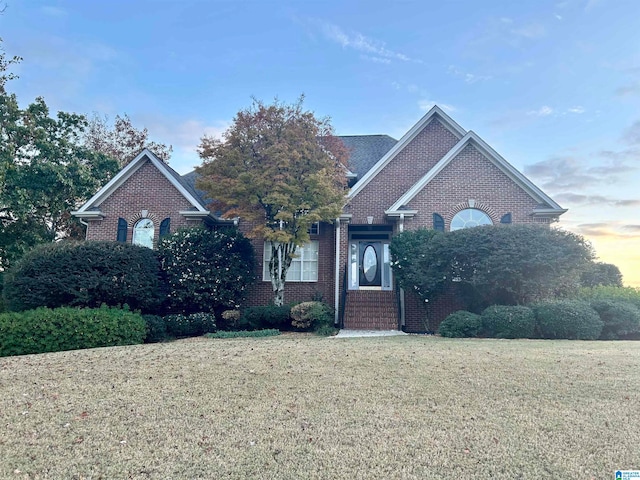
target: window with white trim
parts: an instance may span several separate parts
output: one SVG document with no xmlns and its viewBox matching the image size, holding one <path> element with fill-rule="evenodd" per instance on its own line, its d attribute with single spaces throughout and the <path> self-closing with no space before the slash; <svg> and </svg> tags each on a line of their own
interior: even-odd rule
<svg viewBox="0 0 640 480">
<path fill-rule="evenodd" d="M 289 269 L 287 273 L 286 282 L 318 282 L 318 241 L 310 241 L 310 242 L 296 249 L 295 257 L 293 258 Z M 264 245 L 263 266 L 263 281 L 270 281 L 269 263 L 271 259 L 271 243 L 266 241 Z"/>
<path fill-rule="evenodd" d="M 453 218 L 450 225 L 450 231 L 453 231 L 466 228 L 470 228 L 483 225 L 492 225 L 493 223 L 488 215 L 480 210 L 472 208 L 468 208 L 457 213 Z"/>
<path fill-rule="evenodd" d="M 143 218 L 136 223 L 133 229 L 133 233 L 132 244 L 137 245 L 144 246 L 149 248 L 153 248 L 154 230 L 154 225 L 152 221 L 147 218 Z"/>
</svg>

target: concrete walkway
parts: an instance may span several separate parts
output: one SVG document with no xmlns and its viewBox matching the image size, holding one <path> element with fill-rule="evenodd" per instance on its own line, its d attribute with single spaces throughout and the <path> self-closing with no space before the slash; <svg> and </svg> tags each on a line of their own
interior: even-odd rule
<svg viewBox="0 0 640 480">
<path fill-rule="evenodd" d="M 367 337 L 392 336 L 409 335 L 406 333 L 401 331 L 395 330 L 361 330 L 341 329 L 338 334 L 331 338 L 344 338 Z"/>
</svg>

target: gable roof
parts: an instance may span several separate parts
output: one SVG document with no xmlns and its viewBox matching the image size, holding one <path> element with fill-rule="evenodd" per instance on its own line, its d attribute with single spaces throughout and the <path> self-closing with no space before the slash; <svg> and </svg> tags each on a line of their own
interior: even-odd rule
<svg viewBox="0 0 640 480">
<path fill-rule="evenodd" d="M 461 127 L 442 110 L 438 106 L 434 106 L 382 157 L 382 158 L 381 158 L 374 164 L 372 168 L 365 173 L 356 183 L 351 189 L 347 198 L 353 198 L 399 153 L 432 121 L 436 119 L 460 140 L 467 132 Z"/>
<path fill-rule="evenodd" d="M 348 169 L 360 179 L 397 143 L 397 140 L 387 135 L 349 135 L 347 136 L 338 136 L 342 141 L 349 151 L 350 155 L 348 162 Z"/>
<path fill-rule="evenodd" d="M 104 214 L 100 211 L 100 205 L 149 160 L 154 166 L 183 196 L 191 205 L 190 209 L 179 214 L 191 217 L 209 217 L 213 220 L 220 221 L 206 207 L 204 202 L 192 186 L 168 165 L 162 161 L 146 147 L 128 164 L 105 185 L 99 191 L 77 210 L 70 212 L 73 216 L 90 219 L 103 218 Z"/>
<path fill-rule="evenodd" d="M 533 215 L 550 216 L 558 216 L 567 211 L 554 201 L 508 162 L 474 132 L 470 130 L 452 149 L 417 182 L 394 203 L 385 213 L 391 215 L 402 213 L 403 208 L 468 145 L 472 145 L 491 162 L 535 200 L 541 205 L 533 211 Z"/>
</svg>

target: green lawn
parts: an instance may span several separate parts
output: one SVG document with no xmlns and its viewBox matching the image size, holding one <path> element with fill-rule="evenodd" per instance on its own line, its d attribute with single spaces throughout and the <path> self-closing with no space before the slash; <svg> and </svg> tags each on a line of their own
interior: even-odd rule
<svg viewBox="0 0 640 480">
<path fill-rule="evenodd" d="M 0 478 L 113 479 L 243 478 L 286 479 L 330 478 L 429 479 L 613 479 L 615 469 L 640 469 L 640 342 L 519 341 L 503 340 L 454 340 L 418 336 L 348 339 L 289 335 L 254 339 L 199 339 L 161 344 L 96 349 L 0 359 Z"/>
</svg>

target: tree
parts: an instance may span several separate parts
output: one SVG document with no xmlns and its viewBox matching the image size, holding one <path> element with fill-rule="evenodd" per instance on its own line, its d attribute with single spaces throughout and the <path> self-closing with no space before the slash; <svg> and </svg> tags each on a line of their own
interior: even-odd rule
<svg viewBox="0 0 640 480">
<path fill-rule="evenodd" d="M 467 305 L 467 309 L 478 312 L 491 304 L 514 305 L 565 295 L 579 288 L 582 271 L 592 262 L 594 255 L 592 248 L 582 237 L 562 230 L 537 226 L 513 225 L 509 226 L 484 226 L 433 235 L 428 242 L 410 242 L 403 238 L 426 234 L 422 232 L 405 232 L 392 241 L 392 250 L 395 274 L 403 288 L 415 290 L 423 300 L 431 300 L 455 284 Z M 398 249 L 397 242 L 413 245 L 411 249 Z M 416 258 L 415 262 L 402 261 Z"/>
<path fill-rule="evenodd" d="M 116 116 L 112 127 L 107 117 L 94 113 L 90 119 L 83 137 L 83 142 L 86 147 L 92 150 L 106 155 L 116 160 L 120 167 L 124 167 L 144 148 L 148 148 L 162 160 L 168 164 L 173 150 L 172 146 L 149 141 L 149 134 L 146 128 L 139 130 L 135 128 L 127 114 L 123 116 Z"/>
<path fill-rule="evenodd" d="M 317 119 L 312 112 L 304 110 L 302 96 L 297 103 L 287 105 L 277 101 L 270 105 L 254 100 L 252 105 L 235 116 L 233 124 L 225 133 L 223 141 L 204 136 L 198 149 L 204 164 L 195 170 L 202 176 L 196 185 L 214 199 L 213 208 L 223 208 L 226 218 L 240 216 L 252 226 L 248 236 L 262 238 L 270 243 L 271 255 L 269 266 L 275 305 L 283 305 L 286 275 L 297 248 L 309 241 L 308 228 L 317 221 L 332 221 L 340 214 L 344 201 L 346 189 L 345 163 L 348 151 L 335 135 L 328 119 Z"/>
<path fill-rule="evenodd" d="M 20 109 L 16 96 L 5 91 L 5 83 L 11 76 L 2 71 L 17 59 L 7 61 L 0 50 L 0 72 L 4 78 L 0 85 L 0 270 L 5 269 L 33 245 L 62 238 L 80 236 L 82 231 L 78 222 L 70 217 L 70 211 L 92 194 L 115 174 L 118 167 L 116 162 L 105 155 L 92 151 L 81 144 L 79 140 L 87 124 L 84 116 L 70 113 L 60 112 L 52 119 L 44 99 L 38 98 L 25 109 Z"/>
<path fill-rule="evenodd" d="M 214 312 L 221 313 L 222 310 L 239 308 L 246 295 L 247 288 L 254 280 L 255 263 L 253 245 L 235 228 L 223 228 L 213 231 L 203 228 L 192 228 L 179 230 L 160 239 L 158 247 L 158 255 L 169 286 L 168 300 L 172 311 L 188 314 L 198 312 Z"/>
<path fill-rule="evenodd" d="M 583 287 L 595 287 L 600 285 L 605 286 L 622 287 L 622 275 L 618 267 L 615 265 L 602 262 L 593 262 L 586 268 L 581 277 L 581 283 Z"/>
</svg>

